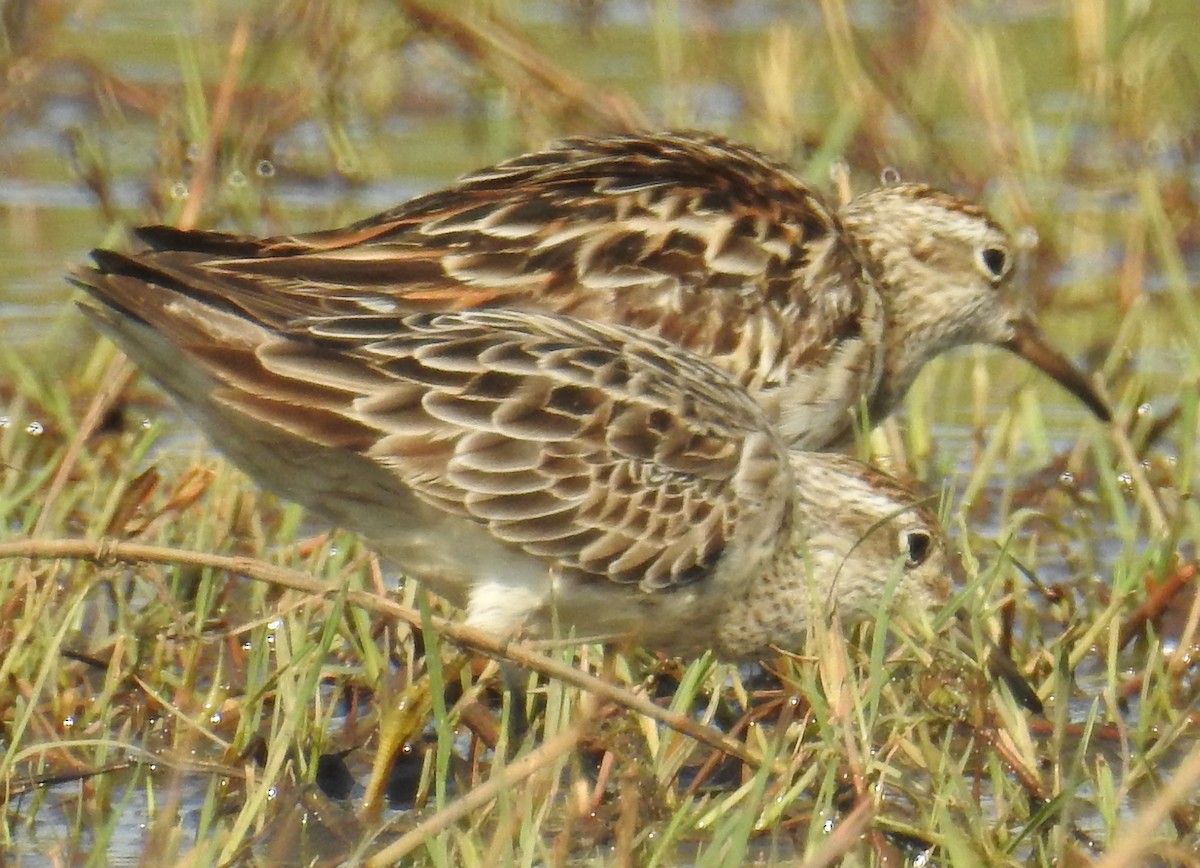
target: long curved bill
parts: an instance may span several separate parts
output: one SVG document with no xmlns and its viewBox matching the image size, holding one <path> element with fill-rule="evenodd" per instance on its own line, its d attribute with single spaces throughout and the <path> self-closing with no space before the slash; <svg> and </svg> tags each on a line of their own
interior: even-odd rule
<svg viewBox="0 0 1200 868">
<path fill-rule="evenodd" d="M 1001 346 L 1026 360 L 1055 380 L 1079 399 L 1102 421 L 1109 422 L 1112 417 L 1109 407 L 1095 391 L 1085 375 L 1057 350 L 1051 346 L 1037 325 L 1028 320 L 1022 319 L 1014 323 L 1014 335 Z"/>
</svg>

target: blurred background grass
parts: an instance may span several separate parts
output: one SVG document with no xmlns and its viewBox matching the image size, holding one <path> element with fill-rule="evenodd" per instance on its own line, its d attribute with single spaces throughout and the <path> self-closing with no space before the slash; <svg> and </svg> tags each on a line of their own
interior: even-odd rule
<svg viewBox="0 0 1200 868">
<path fill-rule="evenodd" d="M 968 558 L 973 608 L 1015 634 L 1020 663 L 1052 701 L 1049 720 L 1031 722 L 984 693 L 939 706 L 936 685 L 957 684 L 944 667 L 891 662 L 882 688 L 877 659 L 842 651 L 859 694 L 808 666 L 786 671 L 783 694 L 799 697 L 792 726 L 738 729 L 739 737 L 790 757 L 789 773 L 776 778 L 691 758 L 695 787 L 673 774 L 683 761 L 642 718 L 621 718 L 579 749 L 566 774 L 475 814 L 419 853 L 437 865 L 513 861 L 730 864 L 830 851 L 830 829 L 865 804 L 873 817 L 846 864 L 870 864 L 930 850 L 944 864 L 1064 864 L 1120 840 L 1153 843 L 1164 865 L 1199 846 L 1195 795 L 1179 800 L 1139 837 L 1122 833 L 1191 754 L 1197 717 L 1194 465 L 1199 368 L 1200 22 L 1194 0 L 964 2 L 588 0 L 562 3 L 194 2 L 7 0 L 0 8 L 0 506 L 10 536 L 103 537 L 268 558 L 352 587 L 382 587 L 380 570 L 352 539 L 317 540 L 300 512 L 254 492 L 142 381 L 122 390 L 95 427 L 84 422 L 113 358 L 73 311 L 63 271 L 95 245 L 123 245 L 128 226 L 161 220 L 264 234 L 324 227 L 358 218 L 563 134 L 643 127 L 709 128 L 761 146 L 830 194 L 843 166 L 856 190 L 887 174 L 942 185 L 978 200 L 1025 242 L 1024 282 L 1053 340 L 1102 374 L 1128 436 L 1110 436 L 1067 397 L 1016 361 L 980 349 L 935 362 L 912 391 L 905 417 L 873 440 L 878 460 L 947 493 L 944 515 Z M 26 857 L 276 861 L 370 853 L 419 815 L 394 810 L 380 839 L 317 776 L 343 750 L 361 773 L 380 711 L 402 693 L 421 647 L 386 617 L 199 567 L 130 567 L 44 560 L 0 562 L 0 776 L 7 793 L 1 844 Z M 430 811 L 489 776 L 491 760 L 475 731 L 437 710 L 437 722 L 408 755 L 413 791 L 395 804 Z M 689 669 L 675 701 L 729 727 L 741 712 L 775 721 L 780 711 L 731 669 Z M 551 680 L 545 701 L 567 711 L 530 742 L 548 741 L 580 698 Z M 1146 629 L 1132 615 L 1160 587 L 1175 588 Z"/>
</svg>

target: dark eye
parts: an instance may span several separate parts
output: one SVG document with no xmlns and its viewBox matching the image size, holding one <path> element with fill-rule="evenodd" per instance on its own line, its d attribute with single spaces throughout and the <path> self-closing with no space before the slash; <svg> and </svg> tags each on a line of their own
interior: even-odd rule
<svg viewBox="0 0 1200 868">
<path fill-rule="evenodd" d="M 928 532 L 921 530 L 905 530 L 900 533 L 900 542 L 902 550 L 906 555 L 905 567 L 909 569 L 915 568 L 923 564 L 927 559 L 932 550 L 932 538 Z"/>
<path fill-rule="evenodd" d="M 987 247 L 980 252 L 979 256 L 982 267 L 990 278 L 997 280 L 1004 276 L 1008 269 L 1008 253 L 1001 247 Z"/>
</svg>

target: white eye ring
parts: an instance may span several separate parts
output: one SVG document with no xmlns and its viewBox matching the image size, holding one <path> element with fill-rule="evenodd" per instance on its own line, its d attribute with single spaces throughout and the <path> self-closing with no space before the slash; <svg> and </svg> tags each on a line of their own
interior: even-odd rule
<svg viewBox="0 0 1200 868">
<path fill-rule="evenodd" d="M 980 269 L 987 278 L 994 282 L 1003 278 L 1008 272 L 1011 266 L 1011 257 L 1008 251 L 1004 247 L 996 245 L 988 245 L 977 250 L 977 262 Z"/>
<path fill-rule="evenodd" d="M 900 531 L 898 538 L 901 552 L 906 556 L 905 569 L 912 569 L 920 566 L 927 560 L 933 550 L 933 538 L 927 531 L 918 529 L 908 529 Z"/>
</svg>

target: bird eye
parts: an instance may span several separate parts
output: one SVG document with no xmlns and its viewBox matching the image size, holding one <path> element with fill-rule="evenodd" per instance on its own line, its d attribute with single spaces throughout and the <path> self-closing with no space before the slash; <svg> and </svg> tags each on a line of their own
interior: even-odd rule
<svg viewBox="0 0 1200 868">
<path fill-rule="evenodd" d="M 986 275 L 993 280 L 998 280 L 1005 275 L 1009 267 L 1009 259 L 1007 251 L 1000 247 L 986 247 L 979 252 L 979 262 Z"/>
<path fill-rule="evenodd" d="M 932 537 L 928 532 L 921 530 L 905 530 L 900 533 L 899 541 L 902 550 L 906 555 L 905 568 L 910 569 L 915 568 L 923 564 L 929 556 L 932 550 Z"/>
</svg>

